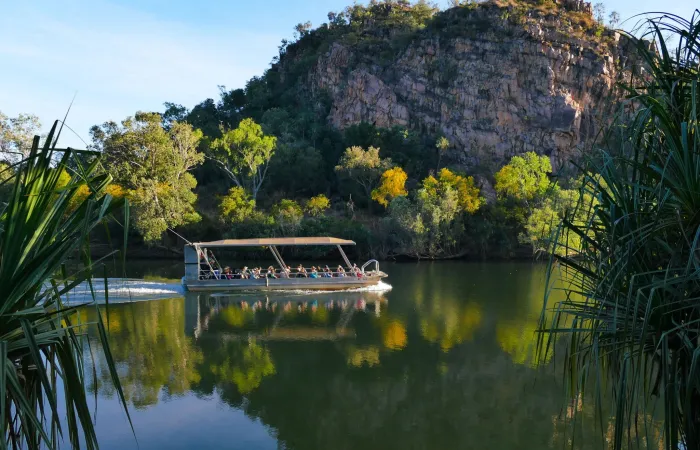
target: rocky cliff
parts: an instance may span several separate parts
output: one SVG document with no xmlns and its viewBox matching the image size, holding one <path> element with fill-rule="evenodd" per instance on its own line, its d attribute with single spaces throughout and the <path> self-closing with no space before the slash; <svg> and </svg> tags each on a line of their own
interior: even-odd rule
<svg viewBox="0 0 700 450">
<path fill-rule="evenodd" d="M 596 23 L 591 16 L 590 5 L 576 0 L 548 1 L 539 2 L 493 2 L 461 6 L 439 13 L 423 28 L 410 34 L 384 31 L 378 38 L 369 24 L 362 29 L 363 40 L 373 39 L 374 45 L 363 45 L 341 33 L 319 52 L 305 82 L 312 96 L 326 95 L 331 104 L 327 120 L 340 130 L 363 121 L 382 127 L 402 126 L 422 132 L 446 136 L 452 144 L 449 154 L 453 162 L 468 168 L 500 166 L 513 155 L 529 151 L 550 155 L 555 169 L 572 156 L 572 150 L 592 141 L 609 115 L 608 106 L 615 97 L 614 86 L 630 65 L 631 45 L 619 34 Z M 398 47 L 390 42 L 403 40 Z"/>
</svg>

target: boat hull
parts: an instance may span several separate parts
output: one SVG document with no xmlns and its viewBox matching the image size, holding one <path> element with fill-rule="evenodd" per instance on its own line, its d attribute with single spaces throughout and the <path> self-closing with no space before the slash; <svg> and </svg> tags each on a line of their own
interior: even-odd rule
<svg viewBox="0 0 700 450">
<path fill-rule="evenodd" d="M 183 280 L 183 284 L 188 291 L 195 292 L 222 292 L 246 290 L 260 290 L 264 291 L 285 290 L 311 290 L 328 291 L 353 289 L 377 285 L 384 276 L 376 275 L 374 276 L 365 276 L 361 278 L 352 277 L 332 278 L 319 278 L 261 279 L 227 279 L 219 280 L 215 279 L 205 280 Z"/>
</svg>

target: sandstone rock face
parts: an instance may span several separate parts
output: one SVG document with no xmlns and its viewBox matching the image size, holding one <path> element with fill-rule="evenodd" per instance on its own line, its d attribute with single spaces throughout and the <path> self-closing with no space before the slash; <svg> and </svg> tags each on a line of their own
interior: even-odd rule
<svg viewBox="0 0 700 450">
<path fill-rule="evenodd" d="M 620 36 L 606 30 L 604 37 L 571 37 L 555 22 L 530 23 L 526 26 L 514 25 L 490 11 L 491 16 L 480 18 L 494 24 L 490 29 L 472 38 L 427 37 L 409 45 L 386 64 L 369 64 L 347 44 L 335 43 L 318 61 L 310 77 L 314 90 L 323 89 L 331 95 L 332 105 L 328 120 L 339 129 L 364 121 L 380 127 L 401 126 L 446 136 L 452 144 L 451 160 L 468 168 L 477 166 L 499 167 L 514 155 L 530 151 L 550 155 L 555 170 L 571 157 L 573 149 L 591 140 L 610 116 L 605 110 L 610 103 L 613 86 L 623 72 L 627 51 L 616 42 Z"/>
</svg>

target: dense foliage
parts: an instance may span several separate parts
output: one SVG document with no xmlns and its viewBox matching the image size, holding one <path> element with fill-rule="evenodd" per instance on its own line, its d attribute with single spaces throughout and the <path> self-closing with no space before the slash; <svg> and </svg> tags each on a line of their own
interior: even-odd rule
<svg viewBox="0 0 700 450">
<path fill-rule="evenodd" d="M 630 449 L 633 434 L 649 432 L 652 411 L 657 411 L 664 422 L 663 445 L 668 450 L 700 448 L 700 386 L 698 372 L 700 360 L 700 295 L 698 249 L 700 241 L 700 46 L 700 10 L 690 20 L 668 15 L 651 18 L 645 40 L 637 41 L 639 54 L 644 62 L 646 76 L 627 86 L 632 113 L 631 122 L 619 122 L 609 131 L 619 135 L 619 145 L 601 147 L 599 156 L 584 167 L 580 195 L 571 211 L 554 231 L 555 254 L 562 255 L 551 262 L 550 279 L 563 279 L 566 284 L 566 301 L 551 306 L 558 312 L 552 322 L 543 319 L 541 349 L 546 354 L 552 351 L 553 335 L 566 335 L 570 342 L 565 367 L 571 395 L 590 395 L 597 411 L 602 409 L 603 395 L 612 385 L 615 413 L 612 449 Z M 579 248 L 574 250 L 562 235 L 579 236 Z M 585 220 L 576 216 L 582 209 Z"/>
<path fill-rule="evenodd" d="M 162 123 L 161 115 L 153 113 L 138 113 L 133 117 L 126 118 L 119 126 L 113 122 L 106 123 L 100 127 L 94 126 L 91 131 L 94 144 L 103 154 L 105 170 L 113 176 L 117 184 L 128 190 L 134 205 L 134 226 L 146 241 L 155 241 L 169 228 L 199 221 L 200 217 L 194 208 L 197 196 L 192 192 L 198 182 L 189 171 L 203 161 L 203 155 L 196 150 L 203 133 L 184 122 L 174 122 L 166 129 Z"/>
</svg>

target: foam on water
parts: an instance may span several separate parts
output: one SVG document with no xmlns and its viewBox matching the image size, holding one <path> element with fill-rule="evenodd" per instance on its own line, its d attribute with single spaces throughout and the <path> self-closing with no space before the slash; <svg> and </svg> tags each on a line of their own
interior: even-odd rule
<svg viewBox="0 0 700 450">
<path fill-rule="evenodd" d="M 137 301 L 184 296 L 184 288 L 178 281 L 168 282 L 153 282 L 135 279 L 107 278 L 107 289 L 110 302 Z M 80 284 L 64 296 L 64 301 L 73 302 L 88 302 L 93 300 L 92 291 L 95 295 L 95 299 L 99 302 L 105 302 L 105 290 L 104 281 L 99 279 L 93 279 L 93 291 L 88 284 L 84 282 Z"/>
<path fill-rule="evenodd" d="M 391 285 L 382 281 L 381 281 L 375 285 L 354 289 L 348 290 L 351 291 L 360 291 L 383 292 L 388 291 L 392 289 Z"/>
</svg>

